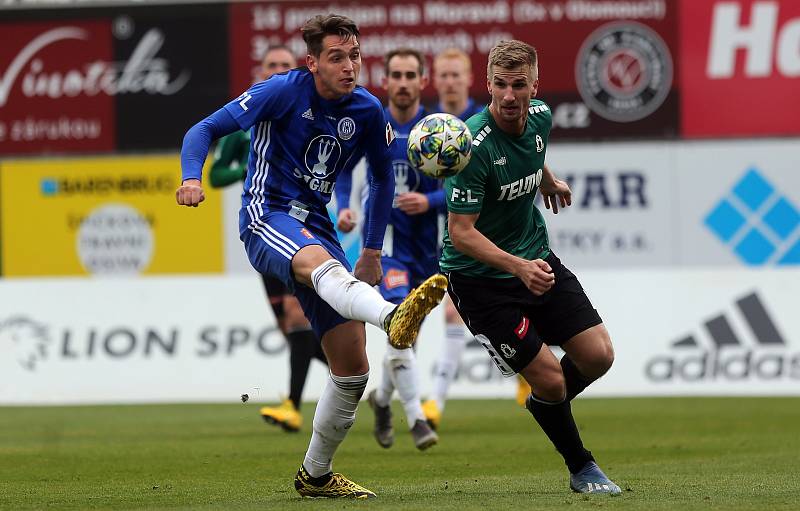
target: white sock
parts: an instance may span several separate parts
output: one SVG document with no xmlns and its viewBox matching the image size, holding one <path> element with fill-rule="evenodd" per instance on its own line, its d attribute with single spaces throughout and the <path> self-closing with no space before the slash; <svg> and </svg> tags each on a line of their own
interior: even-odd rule
<svg viewBox="0 0 800 511">
<path fill-rule="evenodd" d="M 381 377 L 375 396 L 376 404 L 382 407 L 388 406 L 391 402 L 392 396 L 395 389 L 395 385 L 392 378 L 391 364 L 388 349 L 383 358 Z"/>
<path fill-rule="evenodd" d="M 308 473 L 313 477 L 319 477 L 331 471 L 333 455 L 355 421 L 356 410 L 367 383 L 369 373 L 355 376 L 337 376 L 330 373 L 329 380 L 317 404 L 313 421 L 313 430 L 311 440 L 303 464 Z"/>
<path fill-rule="evenodd" d="M 316 268 L 311 273 L 311 280 L 318 295 L 343 317 L 372 324 L 382 329 L 387 315 L 397 306 L 385 300 L 376 289 L 364 282 L 359 280 L 349 273 L 340 262 L 334 259 L 330 259 Z"/>
<path fill-rule="evenodd" d="M 415 354 L 412 349 L 397 349 L 387 344 L 387 353 L 391 378 L 397 391 L 406 415 L 409 428 L 413 426 L 416 420 L 425 420 L 425 416 L 421 406 L 421 401 L 418 382 L 419 376 Z"/>
<path fill-rule="evenodd" d="M 462 324 L 455 323 L 446 325 L 446 334 L 444 343 L 438 359 L 436 362 L 436 368 L 433 380 L 433 394 L 432 399 L 435 400 L 440 411 L 444 410 L 450 384 L 454 379 L 458 370 L 462 354 L 468 340 L 467 331 L 466 327 Z"/>
</svg>

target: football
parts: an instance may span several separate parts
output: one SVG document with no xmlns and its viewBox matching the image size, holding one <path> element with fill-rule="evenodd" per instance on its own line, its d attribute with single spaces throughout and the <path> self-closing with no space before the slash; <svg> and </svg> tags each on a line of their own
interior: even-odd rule
<svg viewBox="0 0 800 511">
<path fill-rule="evenodd" d="M 466 124 L 456 116 L 445 113 L 435 113 L 425 117 L 416 124 L 410 132 L 407 144 L 407 156 L 412 167 L 433 178 L 442 178 L 452 176 L 464 169 L 468 163 L 470 158 L 473 138 Z"/>
</svg>

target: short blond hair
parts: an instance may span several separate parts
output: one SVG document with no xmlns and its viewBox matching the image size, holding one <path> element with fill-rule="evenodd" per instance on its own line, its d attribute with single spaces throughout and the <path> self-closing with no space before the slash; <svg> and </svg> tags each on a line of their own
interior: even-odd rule
<svg viewBox="0 0 800 511">
<path fill-rule="evenodd" d="M 531 75 L 533 77 L 538 64 L 538 59 L 536 49 L 532 46 L 522 41 L 516 40 L 508 40 L 497 43 L 491 50 L 488 57 L 487 72 L 487 76 L 490 80 L 492 76 L 493 65 L 506 69 L 513 69 L 522 66 L 529 66 Z"/>
<path fill-rule="evenodd" d="M 434 59 L 434 72 L 437 65 L 440 61 L 448 59 L 461 59 L 464 63 L 467 74 L 472 72 L 472 63 L 470 58 L 467 53 L 460 49 L 455 47 L 451 48 L 447 48 L 436 55 Z"/>
</svg>

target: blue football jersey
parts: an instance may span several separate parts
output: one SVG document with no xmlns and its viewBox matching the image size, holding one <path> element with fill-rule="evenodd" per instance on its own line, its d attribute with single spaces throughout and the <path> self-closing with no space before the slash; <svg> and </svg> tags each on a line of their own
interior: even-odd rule
<svg viewBox="0 0 800 511">
<path fill-rule="evenodd" d="M 406 264 L 419 273 L 429 275 L 438 272 L 439 240 L 439 214 L 444 212 L 444 198 L 441 180 L 431 178 L 414 169 L 408 162 L 406 150 L 409 133 L 416 123 L 429 113 L 421 106 L 416 115 L 408 123 L 400 124 L 392 117 L 387 106 L 385 113 L 393 129 L 397 142 L 391 147 L 391 159 L 395 177 L 395 196 L 409 192 L 418 192 L 428 196 L 430 207 L 427 212 L 417 215 L 408 215 L 393 204 L 384 239 L 383 250 L 384 254 Z M 364 211 L 368 211 L 366 200 Z M 368 219 L 365 212 L 365 224 Z M 362 194 L 362 201 L 367 198 Z"/>
<path fill-rule="evenodd" d="M 481 112 L 486 106 L 475 102 L 472 98 L 468 98 L 467 105 L 466 109 L 456 116 L 465 121 L 474 115 Z M 445 112 L 441 104 L 438 104 L 438 112 Z"/>
<path fill-rule="evenodd" d="M 240 232 L 244 232 L 252 222 L 272 211 L 286 212 L 308 225 L 332 231 L 333 226 L 325 206 L 330 200 L 338 174 L 343 171 L 350 172 L 365 154 L 372 167 L 384 165 L 393 157 L 391 151 L 398 144 L 392 143 L 393 135 L 379 100 L 362 87 L 357 86 L 352 93 L 337 100 L 325 100 L 316 91 L 313 76 L 307 68 L 300 68 L 272 76 L 269 80 L 257 83 L 236 99 L 225 105 L 225 109 L 243 130 L 251 130 L 251 145 L 240 214 Z"/>
</svg>

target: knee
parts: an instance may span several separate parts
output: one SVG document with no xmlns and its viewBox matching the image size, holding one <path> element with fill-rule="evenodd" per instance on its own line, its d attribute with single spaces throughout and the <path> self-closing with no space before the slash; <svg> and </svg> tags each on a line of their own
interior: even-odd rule
<svg viewBox="0 0 800 511">
<path fill-rule="evenodd" d="M 564 377 L 562 373 L 555 371 L 545 376 L 540 377 L 532 384 L 532 393 L 538 398 L 546 401 L 557 402 L 564 400 L 566 396 L 566 385 Z"/>
<path fill-rule="evenodd" d="M 606 373 L 610 369 L 613 364 L 615 356 L 613 346 L 609 338 L 602 345 L 602 347 L 596 355 L 592 365 L 595 378 L 598 378 Z"/>
</svg>

